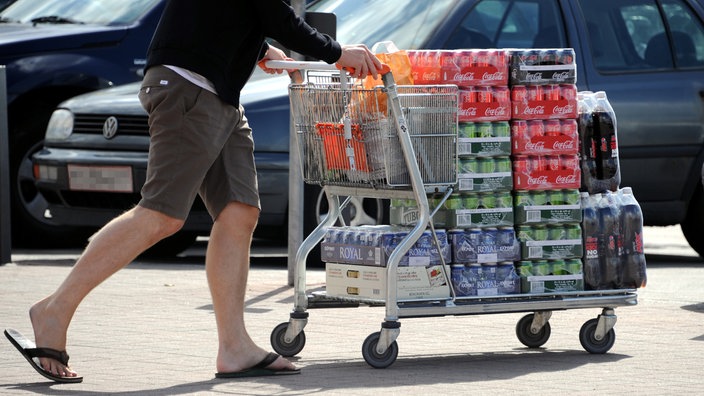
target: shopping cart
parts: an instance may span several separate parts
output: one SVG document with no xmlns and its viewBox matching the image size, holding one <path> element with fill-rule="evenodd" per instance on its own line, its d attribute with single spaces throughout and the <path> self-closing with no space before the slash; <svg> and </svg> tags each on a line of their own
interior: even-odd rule
<svg viewBox="0 0 704 396">
<path fill-rule="evenodd" d="M 400 261 L 426 229 L 430 229 L 436 247 L 440 246 L 431 217 L 452 193 L 457 181 L 457 115 L 458 87 L 451 85 L 397 86 L 390 71 L 382 75 L 383 86 L 367 87 L 331 65 L 317 62 L 269 61 L 268 68 L 301 69 L 289 88 L 292 115 L 305 182 L 321 185 L 328 199 L 329 211 L 327 216 L 305 240 L 297 251 L 294 270 L 294 306 L 289 320 L 275 327 L 271 335 L 271 346 L 281 355 L 294 356 L 303 349 L 309 307 L 330 307 L 360 304 L 385 305 L 385 317 L 380 330 L 367 337 L 362 346 L 363 358 L 374 368 L 386 368 L 396 360 L 398 353 L 397 338 L 400 333 L 400 318 L 518 312 L 534 312 L 521 318 L 515 329 L 519 340 L 529 348 L 544 345 L 550 335 L 549 319 L 553 310 L 602 307 L 602 314 L 584 324 L 580 333 L 581 344 L 590 353 L 606 353 L 614 343 L 615 307 L 637 304 L 635 290 L 618 290 L 508 295 L 481 297 L 458 297 L 449 281 L 450 275 L 441 254 L 441 271 L 449 289 L 448 298 L 421 298 L 399 301 L 396 276 Z M 352 196 L 395 199 L 412 199 L 417 202 L 418 220 L 386 260 L 386 286 L 382 298 L 331 297 L 324 294 L 307 295 L 305 263 L 307 256 L 338 219 L 349 198 L 340 203 L 340 198 Z M 432 194 L 438 195 L 431 209 L 427 196 Z"/>
</svg>

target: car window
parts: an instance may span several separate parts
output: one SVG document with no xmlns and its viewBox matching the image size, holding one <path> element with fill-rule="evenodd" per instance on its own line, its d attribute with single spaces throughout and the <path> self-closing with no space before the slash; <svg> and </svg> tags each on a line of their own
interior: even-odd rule
<svg viewBox="0 0 704 396">
<path fill-rule="evenodd" d="M 363 43 L 369 46 L 381 41 L 393 41 L 398 48 L 409 49 L 419 49 L 427 40 L 429 35 L 437 29 L 456 2 L 456 0 L 421 1 L 415 0 L 371 0 L 345 1 L 329 0 L 311 4 L 309 11 L 335 13 L 337 17 L 337 39 L 342 43 Z"/>
<path fill-rule="evenodd" d="M 600 72 L 638 71 L 680 67 L 701 67 L 704 60 L 704 36 L 701 22 L 682 0 L 666 0 L 661 2 L 662 8 L 657 0 L 581 0 L 580 3 L 589 33 L 589 45 L 595 66 Z"/>
<path fill-rule="evenodd" d="M 28 23 L 40 19 L 48 23 L 66 23 L 70 21 L 77 23 L 109 25 L 123 25 L 133 23 L 146 12 L 163 0 L 134 0 L 126 1 L 104 0 L 18 0 L 0 12 L 0 17 L 4 20 Z"/>
<path fill-rule="evenodd" d="M 565 36 L 563 19 L 557 1 L 551 0 L 483 0 L 478 3 L 467 15 L 446 44 L 446 48 L 454 49 L 467 48 L 545 48 L 568 47 Z"/>
</svg>

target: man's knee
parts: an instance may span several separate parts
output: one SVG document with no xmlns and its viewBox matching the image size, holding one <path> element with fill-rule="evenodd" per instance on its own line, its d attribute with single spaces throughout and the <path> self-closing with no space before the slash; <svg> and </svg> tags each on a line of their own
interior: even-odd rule
<svg viewBox="0 0 704 396">
<path fill-rule="evenodd" d="M 162 239 L 172 235 L 179 231 L 185 223 L 185 220 L 178 219 L 157 211 L 139 206 L 134 207 L 135 216 L 141 216 L 149 219 L 149 223 L 154 227 L 154 232 L 158 235 L 158 239 Z"/>
<path fill-rule="evenodd" d="M 231 202 L 225 207 L 216 220 L 233 224 L 237 224 L 244 229 L 252 231 L 256 228 L 260 212 L 258 208 L 253 206 L 234 201 Z"/>
</svg>

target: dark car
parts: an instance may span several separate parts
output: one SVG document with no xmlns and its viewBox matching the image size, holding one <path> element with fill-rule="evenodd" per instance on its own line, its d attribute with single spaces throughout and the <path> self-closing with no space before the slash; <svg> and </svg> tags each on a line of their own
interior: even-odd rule
<svg viewBox="0 0 704 396">
<path fill-rule="evenodd" d="M 309 10 L 335 13 L 338 19 L 337 38 L 344 43 L 364 42 L 368 45 L 390 39 L 403 49 L 516 48 L 575 48 L 579 90 L 606 91 L 618 118 L 619 148 L 623 186 L 631 186 L 642 207 L 647 226 L 681 224 L 688 241 L 700 254 L 704 254 L 704 232 L 699 231 L 704 218 L 701 172 L 704 159 L 704 40 L 703 9 L 701 1 L 683 0 L 501 0 L 373 1 L 336 0 L 314 2 Z M 147 146 L 146 118 L 136 98 L 137 84 L 114 90 L 83 96 L 61 104 L 55 115 L 56 121 L 48 130 L 45 148 L 33 158 L 39 169 L 37 185 L 49 202 L 49 212 L 60 223 L 94 225 L 135 202 L 143 179 Z M 289 126 L 288 78 L 282 77 L 252 81 L 244 90 L 242 100 L 254 132 L 263 208 L 261 224 L 285 227 L 287 215 Z M 123 166 L 130 170 L 132 179 L 131 193 L 113 191 L 89 192 L 71 187 L 69 168 L 77 166 L 84 172 L 106 175 L 112 167 Z M 325 209 L 318 191 L 307 186 L 306 209 L 302 215 L 310 222 Z M 110 140 L 103 136 L 103 126 L 110 117 L 115 117 L 121 126 Z M 371 204 L 372 223 L 378 218 L 377 203 Z M 191 215 L 198 219 L 202 211 L 195 207 Z"/>
<path fill-rule="evenodd" d="M 56 223 L 44 215 L 46 203 L 36 189 L 32 175 L 31 155 L 41 149 L 44 135 L 49 117 L 60 102 L 79 94 L 140 80 L 145 60 L 146 50 L 163 8 L 164 0 L 103 1 L 99 0 L 16 0 L 0 9 L 0 65 L 5 65 L 7 86 L 13 242 L 16 246 L 43 246 L 69 243 L 80 235 L 84 241 L 86 233 L 81 230 Z"/>
</svg>

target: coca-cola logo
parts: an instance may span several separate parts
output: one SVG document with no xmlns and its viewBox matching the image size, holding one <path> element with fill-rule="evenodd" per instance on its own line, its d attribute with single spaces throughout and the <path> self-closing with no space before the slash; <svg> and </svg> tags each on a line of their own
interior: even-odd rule
<svg viewBox="0 0 704 396">
<path fill-rule="evenodd" d="M 554 150 L 570 150 L 574 149 L 574 141 L 572 140 L 568 140 L 566 141 L 561 141 L 563 142 L 558 141 L 554 142 L 553 147 Z"/>
<path fill-rule="evenodd" d="M 482 79 L 484 81 L 502 81 L 504 78 L 504 72 L 499 71 L 492 73 L 486 72 L 483 74 Z"/>
<path fill-rule="evenodd" d="M 544 146 L 544 142 L 542 141 L 533 143 L 532 141 L 528 141 L 525 145 L 525 150 L 535 152 L 540 151 L 544 151 L 545 147 Z"/>
<path fill-rule="evenodd" d="M 558 176 L 556 179 L 556 183 L 559 184 L 572 184 L 577 182 L 576 176 L 577 175 L 573 174 L 572 175 L 564 176 Z"/>
<path fill-rule="evenodd" d="M 525 115 L 541 115 L 545 113 L 545 107 L 541 105 L 541 106 L 532 107 L 526 106 L 523 111 L 524 116 Z"/>
<path fill-rule="evenodd" d="M 529 175 L 528 180 L 528 184 L 531 185 L 539 185 L 546 184 L 548 181 L 547 176 L 531 177 Z"/>
<path fill-rule="evenodd" d="M 542 79 L 542 73 L 538 72 L 539 73 L 526 73 L 525 81 L 535 82 L 543 80 Z"/>
<path fill-rule="evenodd" d="M 467 73 L 456 73 L 453 78 L 454 81 L 459 82 L 469 82 L 474 80 L 474 74 L 473 72 L 469 72 Z"/>
<path fill-rule="evenodd" d="M 476 116 L 477 110 L 477 108 L 475 107 L 471 107 L 467 108 L 462 108 L 458 110 L 458 115 L 461 116 L 471 117 Z"/>
<path fill-rule="evenodd" d="M 553 109 L 553 114 L 565 115 L 566 114 L 571 114 L 575 111 L 574 106 L 575 105 L 569 104 L 568 104 L 564 106 L 555 106 Z"/>
<path fill-rule="evenodd" d="M 426 72 L 422 74 L 422 79 L 426 81 L 434 81 L 439 79 L 439 72 Z"/>
<path fill-rule="evenodd" d="M 485 115 L 488 116 L 501 116 L 506 115 L 507 111 L 507 108 L 503 106 L 499 106 L 501 107 L 491 108 L 487 108 L 485 111 Z"/>
<path fill-rule="evenodd" d="M 565 71 L 561 72 L 557 72 L 553 73 L 552 79 L 556 81 L 564 81 L 570 78 L 570 74 L 572 74 L 568 71 Z"/>
</svg>

